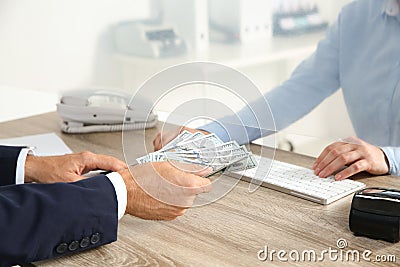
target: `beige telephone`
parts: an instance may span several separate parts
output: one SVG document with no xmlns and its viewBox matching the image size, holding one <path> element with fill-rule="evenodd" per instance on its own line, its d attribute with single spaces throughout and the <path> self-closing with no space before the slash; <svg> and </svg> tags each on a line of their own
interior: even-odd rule
<svg viewBox="0 0 400 267">
<path fill-rule="evenodd" d="M 129 106 L 130 96 L 124 92 L 96 89 L 79 89 L 65 92 L 57 105 L 57 110 L 63 121 L 61 125 L 62 131 L 66 133 L 79 133 L 102 132 L 141 129 L 153 127 L 158 123 L 157 115 L 152 112 L 149 113 L 144 110 L 150 110 L 152 104 L 145 100 L 141 101 L 142 107 L 137 106 L 133 107 Z"/>
</svg>

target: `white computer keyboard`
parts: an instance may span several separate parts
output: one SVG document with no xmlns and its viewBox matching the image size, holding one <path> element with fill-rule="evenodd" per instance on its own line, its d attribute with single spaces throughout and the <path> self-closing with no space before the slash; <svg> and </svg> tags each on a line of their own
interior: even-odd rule
<svg viewBox="0 0 400 267">
<path fill-rule="evenodd" d="M 258 167 L 243 171 L 235 172 L 228 174 L 237 178 L 242 176 L 246 180 L 255 179 L 261 182 L 261 185 L 273 189 L 299 197 L 322 204 L 329 204 L 354 192 L 365 187 L 363 183 L 348 179 L 340 181 L 335 181 L 333 176 L 326 178 L 321 178 L 315 175 L 312 170 L 295 165 L 273 160 L 263 157 L 255 156 L 258 163 Z"/>
</svg>

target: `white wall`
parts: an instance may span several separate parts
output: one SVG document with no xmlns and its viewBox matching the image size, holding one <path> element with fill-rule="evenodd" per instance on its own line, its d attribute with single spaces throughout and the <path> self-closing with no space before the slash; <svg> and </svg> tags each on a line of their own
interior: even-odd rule
<svg viewBox="0 0 400 267">
<path fill-rule="evenodd" d="M 112 24 L 121 20 L 147 18 L 149 14 L 149 4 L 147 0 L 12 0 L 0 0 L 0 85 L 5 86 L 56 92 L 63 89 L 88 85 L 116 86 L 120 85 L 120 71 L 111 59 L 112 47 L 112 40 L 109 29 Z"/>
<path fill-rule="evenodd" d="M 65 89 L 94 85 L 108 87 L 123 88 L 121 65 L 113 57 L 113 45 L 110 28 L 113 24 L 122 20 L 147 18 L 151 16 L 157 16 L 160 0 L 4 0 L 0 0 L 0 121 L 12 119 L 54 110 L 58 92 Z M 257 66 L 248 70 L 248 76 L 255 78 L 254 82 L 264 88 L 270 88 L 272 84 L 289 76 L 289 72 L 277 63 L 273 67 L 274 71 L 270 73 L 275 79 L 268 80 L 265 85 L 265 78 L 256 79 L 261 70 Z M 319 4 L 322 15 L 331 22 L 335 20 L 341 7 L 351 0 L 313 0 Z M 311 124 L 301 122 L 289 132 L 297 133 L 296 127 Z M 307 117 L 309 121 L 316 121 L 315 114 Z M 131 71 L 129 75 L 136 76 L 139 72 Z"/>
<path fill-rule="evenodd" d="M 339 13 L 343 6 L 353 1 L 351 0 L 316 0 L 320 10 L 321 16 L 328 20 L 331 23 L 335 21 L 336 20 Z"/>
<path fill-rule="evenodd" d="M 65 89 L 90 85 L 121 87 L 121 74 L 120 67 L 111 57 L 113 45 L 110 30 L 112 24 L 121 20 L 146 18 L 150 15 L 155 16 L 155 8 L 160 0 L 18 0 L 0 0 L 0 85 L 4 86 L 55 92 Z M 351 1 L 349 0 L 314 0 L 320 7 L 322 14 L 332 22 L 335 18 L 342 5 Z"/>
</svg>

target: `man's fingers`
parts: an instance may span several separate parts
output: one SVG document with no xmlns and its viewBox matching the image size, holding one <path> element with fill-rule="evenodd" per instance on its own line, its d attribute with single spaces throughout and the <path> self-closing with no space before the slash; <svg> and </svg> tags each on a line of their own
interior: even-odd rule
<svg viewBox="0 0 400 267">
<path fill-rule="evenodd" d="M 174 167 L 168 162 L 155 162 L 153 163 L 145 164 L 136 166 L 132 169 L 133 173 L 132 174 L 138 186 L 149 195 L 160 202 L 175 206 L 184 207 L 191 207 L 196 196 L 201 193 L 211 191 L 211 181 L 196 175 L 184 172 Z"/>
<path fill-rule="evenodd" d="M 198 176 L 198 175 L 180 171 L 176 180 L 175 183 L 177 185 L 185 188 L 186 194 L 191 195 L 196 195 L 201 193 L 210 192 L 211 190 L 211 183 L 210 179 L 205 178 Z M 186 164 L 186 168 L 196 168 L 199 166 L 191 164 Z"/>
<path fill-rule="evenodd" d="M 212 185 L 211 180 L 207 178 L 203 178 L 196 175 L 190 175 L 194 183 L 192 185 L 193 188 L 199 189 L 197 194 L 201 193 L 210 192 L 212 187 Z"/>
<path fill-rule="evenodd" d="M 172 165 L 179 170 L 184 172 L 194 174 L 200 176 L 205 176 L 211 173 L 214 170 L 210 167 L 200 165 L 192 164 L 177 162 L 173 162 Z"/>
<path fill-rule="evenodd" d="M 188 178 L 188 183 L 187 181 L 186 185 L 181 185 L 187 187 L 187 191 L 186 189 L 188 195 L 198 195 L 198 194 L 210 192 L 212 189 L 212 184 L 210 180 L 206 178 L 204 178 L 194 175 L 186 174 L 188 175 L 187 180 Z M 194 197 L 193 200 L 194 202 Z"/>
<path fill-rule="evenodd" d="M 104 155 L 100 155 L 92 154 L 91 158 L 87 160 L 83 161 L 85 162 L 85 171 L 87 172 L 92 170 L 101 169 L 103 170 L 118 171 L 122 169 L 127 168 L 127 164 L 122 161 L 113 157 Z"/>
<path fill-rule="evenodd" d="M 211 183 L 210 179 L 201 177 L 197 175 L 183 172 L 180 172 L 179 177 L 177 177 L 177 179 L 174 183 L 179 186 L 189 188 L 197 188 L 209 186 Z"/>
<path fill-rule="evenodd" d="M 211 184 L 211 180 L 207 178 L 203 178 L 198 176 L 194 176 L 196 177 L 196 186 L 199 187 L 209 187 Z"/>
<path fill-rule="evenodd" d="M 80 175 L 79 175 L 71 173 L 67 173 L 69 174 L 64 174 L 64 177 L 62 177 L 66 180 L 63 182 L 75 182 L 88 178 Z"/>
<path fill-rule="evenodd" d="M 211 192 L 212 188 L 212 184 L 210 180 L 206 178 L 201 179 L 203 180 L 203 185 L 201 187 L 203 191 L 202 192 L 202 193 L 206 193 Z"/>
<path fill-rule="evenodd" d="M 367 160 L 360 160 L 355 162 L 348 167 L 342 171 L 335 175 L 335 180 L 343 180 L 347 178 L 360 172 L 364 171 L 368 169 L 368 164 Z"/>
</svg>

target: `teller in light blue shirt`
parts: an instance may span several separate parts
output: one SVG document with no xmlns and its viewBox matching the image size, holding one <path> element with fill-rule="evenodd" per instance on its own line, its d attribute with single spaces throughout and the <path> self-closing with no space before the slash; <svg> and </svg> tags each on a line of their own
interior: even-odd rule
<svg viewBox="0 0 400 267">
<path fill-rule="evenodd" d="M 355 139 L 350 142 L 337 142 L 327 147 L 318 158 L 313 166 L 315 173 L 321 177 L 326 177 L 345 165 L 350 166 L 336 175 L 335 179 L 343 179 L 361 171 L 367 171 L 373 174 L 387 174 L 400 175 L 400 11 L 400 5 L 398 0 L 359 0 L 351 3 L 343 8 L 337 20 L 328 30 L 325 38 L 319 42 L 317 49 L 311 56 L 299 65 L 288 80 L 265 95 L 274 116 L 277 130 L 285 128 L 308 113 L 330 95 L 342 88 L 345 101 L 353 126 L 359 139 Z M 247 135 L 239 134 L 226 123 L 225 130 L 218 123 L 212 123 L 200 128 L 207 131 L 215 133 L 224 140 L 228 139 L 226 129 L 230 133 L 230 138 L 237 140 L 241 143 L 247 143 L 266 134 L 261 131 L 247 130 Z M 244 122 L 254 120 L 249 108 L 245 108 L 237 114 Z M 255 108 L 266 99 L 261 98 L 249 105 Z"/>
</svg>

